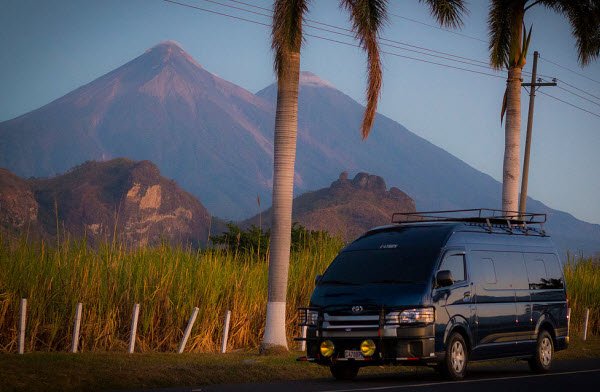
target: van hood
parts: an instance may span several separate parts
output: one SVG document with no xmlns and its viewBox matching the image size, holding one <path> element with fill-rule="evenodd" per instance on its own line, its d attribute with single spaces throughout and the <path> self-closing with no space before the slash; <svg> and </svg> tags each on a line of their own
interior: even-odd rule
<svg viewBox="0 0 600 392">
<path fill-rule="evenodd" d="M 403 307 L 421 306 L 425 305 L 428 300 L 427 289 L 427 284 L 421 283 L 378 284 L 346 285 L 321 284 L 316 287 L 312 295 L 310 303 L 310 307 L 324 307 L 342 310 L 358 305 L 375 310 L 384 307 L 388 308 Z"/>
</svg>

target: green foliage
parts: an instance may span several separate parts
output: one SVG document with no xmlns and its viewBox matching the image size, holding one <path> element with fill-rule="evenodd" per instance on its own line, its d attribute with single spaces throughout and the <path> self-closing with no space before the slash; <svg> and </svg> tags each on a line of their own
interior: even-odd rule
<svg viewBox="0 0 600 392">
<path fill-rule="evenodd" d="M 227 230 L 220 235 L 213 236 L 209 237 L 213 245 L 219 246 L 232 251 L 237 251 L 261 254 L 265 255 L 269 245 L 270 230 L 264 231 L 252 224 L 247 230 L 243 230 L 238 226 L 231 222 L 226 224 Z"/>
<path fill-rule="evenodd" d="M 246 252 L 261 255 L 266 255 L 270 244 L 270 228 L 265 231 L 254 225 L 245 230 L 231 222 L 227 224 L 227 231 L 218 236 L 211 236 L 211 240 L 213 244 L 224 248 L 234 252 Z M 295 221 L 292 226 L 291 235 L 291 247 L 292 251 L 299 251 L 309 249 L 319 243 L 341 241 L 332 237 L 327 231 L 317 231 L 308 229 Z"/>
<path fill-rule="evenodd" d="M 573 257 L 569 257 L 564 269 L 565 278 L 567 283 L 567 292 L 570 306 L 572 310 L 571 317 L 571 328 L 578 331 L 582 331 L 585 309 L 590 308 L 590 316 L 588 330 L 596 334 L 600 334 L 600 259 L 589 258 L 585 259 L 581 258 L 578 260 Z"/>
</svg>

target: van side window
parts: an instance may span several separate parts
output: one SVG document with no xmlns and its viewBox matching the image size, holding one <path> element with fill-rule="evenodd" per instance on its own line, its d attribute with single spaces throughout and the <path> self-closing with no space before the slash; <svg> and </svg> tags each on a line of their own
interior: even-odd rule
<svg viewBox="0 0 600 392">
<path fill-rule="evenodd" d="M 563 275 L 559 260 L 556 255 L 548 254 L 544 256 L 544 261 L 547 273 L 548 282 L 547 283 L 547 288 L 556 289 L 560 289 L 564 288 L 564 284 Z"/>
<path fill-rule="evenodd" d="M 447 270 L 451 271 L 453 279 L 456 282 L 464 281 L 466 279 L 465 270 L 464 254 L 450 254 L 445 257 L 439 269 L 440 270 Z"/>
<path fill-rule="evenodd" d="M 526 259 L 526 266 L 530 289 L 540 289 L 544 288 L 544 282 L 547 281 L 547 274 L 543 259 Z"/>
<path fill-rule="evenodd" d="M 482 251 L 473 251 L 473 256 L 476 261 L 474 264 L 477 270 L 475 274 L 477 281 L 482 283 L 484 288 L 492 290 L 505 290 L 528 289 L 529 285 L 525 266 L 522 253 L 518 252 Z"/>
<path fill-rule="evenodd" d="M 495 269 L 493 260 L 489 258 L 485 258 L 481 260 L 481 269 L 483 274 L 484 282 L 487 284 L 493 284 L 497 283 L 497 281 Z"/>
<path fill-rule="evenodd" d="M 564 288 L 564 283 L 559 261 L 555 255 L 549 254 L 526 254 L 526 265 L 529 284 L 529 288 L 533 290 L 544 289 L 560 289 Z"/>
</svg>

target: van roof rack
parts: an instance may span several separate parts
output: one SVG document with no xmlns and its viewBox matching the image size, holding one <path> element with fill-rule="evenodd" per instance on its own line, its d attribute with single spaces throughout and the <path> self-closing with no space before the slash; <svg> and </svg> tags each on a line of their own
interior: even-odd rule
<svg viewBox="0 0 600 392">
<path fill-rule="evenodd" d="M 400 212 L 392 214 L 392 223 L 400 223 L 445 222 L 461 222 L 485 224 L 491 229 L 491 225 L 498 225 L 507 226 L 511 231 L 513 226 L 519 226 L 527 230 L 527 225 L 538 225 L 543 232 L 543 225 L 546 221 L 546 214 L 542 213 L 521 213 L 517 211 L 510 211 L 482 208 L 477 209 L 450 210 L 436 211 L 410 212 Z"/>
</svg>

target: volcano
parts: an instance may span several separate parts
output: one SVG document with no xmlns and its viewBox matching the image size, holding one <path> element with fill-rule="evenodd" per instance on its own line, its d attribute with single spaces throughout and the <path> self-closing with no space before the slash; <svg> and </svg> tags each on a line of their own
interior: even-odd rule
<svg viewBox="0 0 600 392">
<path fill-rule="evenodd" d="M 169 41 L 153 47 L 140 56 L 115 70 L 34 111 L 0 124 L 0 165 L 23 177 L 53 176 L 89 160 L 103 161 L 116 157 L 127 157 L 134 160 L 149 160 L 155 163 L 166 177 L 175 178 L 182 187 L 199 197 L 212 213 L 228 217 L 244 217 L 254 204 L 257 194 L 265 194 L 271 185 L 273 147 L 271 137 L 274 121 L 274 111 L 271 104 L 249 92 L 206 71 L 176 43 Z"/>
</svg>

